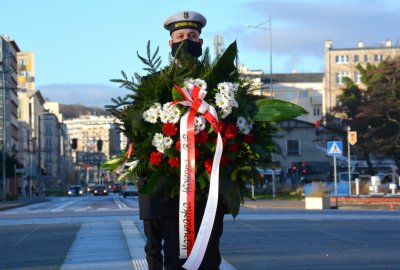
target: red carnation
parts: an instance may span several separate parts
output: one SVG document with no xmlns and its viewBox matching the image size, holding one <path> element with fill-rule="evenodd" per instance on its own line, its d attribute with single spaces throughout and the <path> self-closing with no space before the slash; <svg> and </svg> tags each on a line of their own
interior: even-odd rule
<svg viewBox="0 0 400 270">
<path fill-rule="evenodd" d="M 182 150 L 181 149 L 180 140 L 177 140 L 175 145 L 178 151 Z"/>
<path fill-rule="evenodd" d="M 174 125 L 176 124 L 170 123 L 165 123 L 163 126 L 162 130 L 165 135 L 168 136 L 173 136 L 177 134 L 177 132 L 178 128 Z"/>
<path fill-rule="evenodd" d="M 210 174 L 211 174 L 212 169 L 212 165 L 213 161 L 212 159 L 207 159 L 204 163 L 205 168 L 209 175 Z"/>
<path fill-rule="evenodd" d="M 218 122 L 219 129 L 220 133 L 221 131 L 222 133 L 225 128 L 225 123 L 221 121 Z"/>
<path fill-rule="evenodd" d="M 151 164 L 155 166 L 160 166 L 162 162 L 163 154 L 161 152 L 157 152 L 153 151 L 150 155 L 150 164 Z"/>
<path fill-rule="evenodd" d="M 195 159 L 197 160 L 200 156 L 200 152 L 197 148 L 196 146 L 195 149 Z"/>
<path fill-rule="evenodd" d="M 254 142 L 254 135 L 252 134 L 247 134 L 249 135 L 244 134 L 242 137 L 243 142 L 250 144 Z"/>
<path fill-rule="evenodd" d="M 228 165 L 230 160 L 229 161 L 229 157 L 226 155 L 222 155 L 221 158 L 220 165 L 223 166 Z"/>
<path fill-rule="evenodd" d="M 204 130 L 200 131 L 197 135 L 196 133 L 195 138 L 196 143 L 200 144 L 204 144 L 208 139 L 208 133 L 205 131 Z"/>
<path fill-rule="evenodd" d="M 229 145 L 227 147 L 229 152 L 234 152 L 238 151 L 239 147 L 239 144 L 235 143 L 231 144 L 227 144 Z"/>
<path fill-rule="evenodd" d="M 228 139 L 232 139 L 236 137 L 237 135 L 237 131 L 238 133 L 236 125 L 234 123 L 230 123 L 226 125 L 224 131 L 224 137 Z"/>
<path fill-rule="evenodd" d="M 169 158 L 168 163 L 170 166 L 174 168 L 179 166 L 179 159 L 177 158 Z"/>
</svg>

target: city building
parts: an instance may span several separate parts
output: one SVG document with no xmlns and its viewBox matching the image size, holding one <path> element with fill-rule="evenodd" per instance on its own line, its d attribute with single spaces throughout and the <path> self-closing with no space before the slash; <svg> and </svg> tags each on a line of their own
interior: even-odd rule
<svg viewBox="0 0 400 270">
<path fill-rule="evenodd" d="M 20 52 L 17 54 L 18 66 L 18 116 L 19 126 L 18 135 L 20 139 L 17 149 L 17 159 L 23 167 L 25 172 L 22 176 L 20 183 L 20 187 L 37 187 L 42 191 L 53 189 L 60 189 L 65 190 L 69 184 L 73 179 L 73 170 L 72 153 L 67 132 L 66 127 L 63 123 L 63 117 L 59 110 L 59 103 L 47 101 L 36 88 L 35 81 L 35 58 L 33 52 Z"/>
<path fill-rule="evenodd" d="M 120 142 L 120 135 L 114 124 L 115 120 L 114 118 L 105 116 L 86 115 L 75 119 L 69 119 L 64 121 L 68 128 L 68 134 L 71 139 L 77 139 L 77 145 L 76 152 L 87 152 L 91 153 L 95 152 L 101 152 L 105 154 L 106 159 L 108 159 L 114 155 L 118 155 L 121 153 Z M 98 141 L 102 140 L 102 149 L 98 151 Z"/>
<path fill-rule="evenodd" d="M 85 185 L 91 182 L 102 182 L 106 180 L 108 176 L 100 167 L 104 162 L 112 157 L 112 156 L 121 154 L 121 139 L 121 135 L 114 124 L 115 120 L 114 118 L 105 116 L 85 115 L 75 119 L 66 120 L 63 122 L 67 125 L 69 138 L 74 141 L 72 143 L 74 149 L 73 153 L 75 164 L 75 183 Z"/>
<path fill-rule="evenodd" d="M 304 108 L 308 113 L 297 117 L 296 119 L 314 124 L 318 120 L 322 119 L 322 111 L 324 87 L 323 81 L 324 73 L 280 73 L 273 75 L 273 98 L 287 101 L 300 106 Z M 261 79 L 263 86 L 270 84 L 270 74 L 262 74 Z"/>
<path fill-rule="evenodd" d="M 400 55 L 400 46 L 393 46 L 390 40 L 383 42 L 378 46 L 365 46 L 361 40 L 356 48 L 334 48 L 332 40 L 327 40 L 325 43 L 325 68 L 324 72 L 325 84 L 323 115 L 329 113 L 338 103 L 337 97 L 342 93 L 341 90 L 344 86 L 344 78 L 348 77 L 353 80 L 356 84 L 359 84 L 360 89 L 365 89 L 365 87 L 360 80 L 361 76 L 357 69 L 358 64 L 364 67 L 369 63 L 373 65 L 377 65 L 382 61 L 388 58 L 393 58 L 396 56 Z"/>
<path fill-rule="evenodd" d="M 2 181 L 0 182 L 1 192 L 5 201 L 7 194 L 11 194 L 11 190 L 16 190 L 16 181 L 10 181 L 10 173 L 7 169 L 7 160 L 16 155 L 18 140 L 18 127 L 17 112 L 18 108 L 17 91 L 17 54 L 20 50 L 15 41 L 10 39 L 7 35 L 0 36 L 0 130 L 1 152 L 1 177 Z M 14 185 L 12 188 L 10 184 Z"/>
<path fill-rule="evenodd" d="M 20 50 L 15 41 L 10 39 L 7 35 L 3 36 L 0 36 L 0 78 L 1 108 L 0 117 L 1 121 L 0 125 L 0 138 L 2 143 L 2 147 L 8 155 L 14 155 L 16 151 L 16 147 L 18 140 L 18 124 L 17 113 L 18 109 L 17 88 L 17 54 Z"/>
</svg>

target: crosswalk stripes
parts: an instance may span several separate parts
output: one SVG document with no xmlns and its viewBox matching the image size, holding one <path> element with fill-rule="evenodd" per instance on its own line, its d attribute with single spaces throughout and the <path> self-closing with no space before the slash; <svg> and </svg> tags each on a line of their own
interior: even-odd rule
<svg viewBox="0 0 400 270">
<path fill-rule="evenodd" d="M 127 241 L 128 248 L 131 255 L 134 267 L 135 270 L 147 270 L 147 263 L 145 259 L 145 254 L 144 249 L 145 241 L 137 227 L 134 221 L 120 221 L 125 237 Z M 224 260 L 223 259 L 220 266 L 220 270 L 235 270 L 234 267 Z"/>
<path fill-rule="evenodd" d="M 135 223 L 132 221 L 120 221 L 122 228 L 132 260 L 135 270 L 147 270 L 148 266 L 145 258 L 145 254 L 144 250 L 145 242 Z"/>
</svg>

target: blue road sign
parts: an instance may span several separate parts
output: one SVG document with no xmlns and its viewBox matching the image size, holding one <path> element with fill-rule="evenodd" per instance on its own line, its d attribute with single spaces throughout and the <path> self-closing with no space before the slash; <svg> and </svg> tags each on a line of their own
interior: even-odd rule
<svg viewBox="0 0 400 270">
<path fill-rule="evenodd" d="M 327 155 L 330 156 L 342 156 L 343 150 L 343 148 L 342 141 L 328 141 L 327 144 Z"/>
</svg>

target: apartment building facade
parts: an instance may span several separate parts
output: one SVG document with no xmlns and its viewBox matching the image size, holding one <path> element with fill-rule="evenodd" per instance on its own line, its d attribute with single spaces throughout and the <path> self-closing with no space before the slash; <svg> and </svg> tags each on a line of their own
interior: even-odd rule
<svg viewBox="0 0 400 270">
<path fill-rule="evenodd" d="M 114 124 L 115 119 L 111 117 L 90 115 L 86 115 L 79 118 L 66 120 L 64 122 L 68 128 L 68 134 L 71 139 L 77 139 L 77 145 L 76 152 L 84 152 L 89 153 L 100 152 L 104 153 L 106 159 L 108 159 L 114 155 L 119 155 L 121 150 L 120 145 L 121 138 L 119 133 Z M 102 141 L 101 151 L 98 151 L 98 141 Z"/>
<path fill-rule="evenodd" d="M 16 148 L 18 141 L 18 124 L 17 113 L 18 109 L 17 88 L 17 54 L 20 50 L 16 42 L 5 35 L 6 36 L 0 36 L 0 105 L 0 139 L 2 143 L 2 147 L 9 156 L 15 154 Z"/>
<path fill-rule="evenodd" d="M 361 76 L 357 69 L 358 64 L 364 67 L 369 63 L 373 65 L 377 65 L 382 61 L 389 58 L 393 58 L 400 55 L 400 46 L 394 46 L 390 40 L 387 40 L 379 46 L 365 46 L 363 42 L 359 42 L 356 48 L 334 48 L 332 40 L 327 40 L 325 43 L 325 65 L 324 72 L 325 84 L 323 114 L 329 113 L 338 103 L 338 96 L 342 93 L 341 89 L 345 86 L 343 78 L 347 77 L 353 80 L 357 84 L 359 85 L 360 89 L 364 89 L 365 87 L 360 80 Z"/>
<path fill-rule="evenodd" d="M 272 79 L 273 83 L 273 90 L 272 92 L 273 98 L 287 101 L 300 106 L 304 108 L 308 113 L 297 117 L 296 119 L 314 124 L 316 120 L 320 120 L 322 116 L 323 97 L 324 89 L 323 79 L 324 75 L 323 73 L 283 73 L 279 74 L 274 74 Z M 263 85 L 270 85 L 270 74 L 262 74 L 261 79 Z"/>
</svg>

